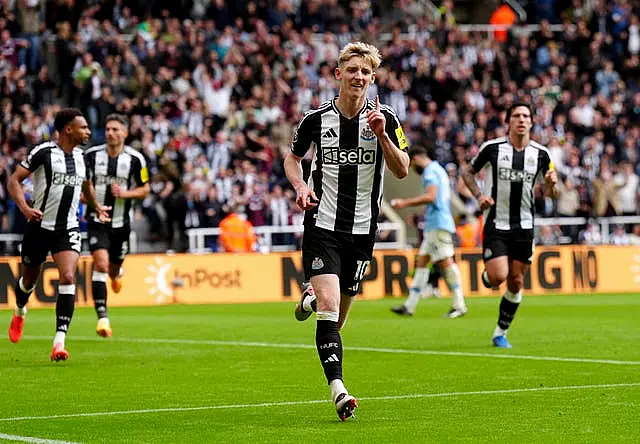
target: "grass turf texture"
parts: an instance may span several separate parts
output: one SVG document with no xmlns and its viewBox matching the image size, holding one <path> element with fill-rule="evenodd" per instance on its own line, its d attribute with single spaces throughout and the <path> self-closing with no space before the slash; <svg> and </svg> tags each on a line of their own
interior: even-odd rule
<svg viewBox="0 0 640 444">
<path fill-rule="evenodd" d="M 508 337 L 515 348 L 503 351 L 489 346 L 500 300 L 493 298 L 469 299 L 469 315 L 455 320 L 442 319 L 450 300 L 422 300 L 414 318 L 401 318 L 388 310 L 400 300 L 357 301 L 343 334 L 345 384 L 361 402 L 355 418 L 341 424 L 333 407 L 315 349 L 315 317 L 301 324 L 293 319 L 293 303 L 248 305 L 176 306 L 110 309 L 114 336 L 105 340 L 95 335 L 95 315 L 90 308 L 77 309 L 67 343 L 70 361 L 53 364 L 48 359 L 55 322 L 53 309 L 31 310 L 26 318 L 24 339 L 17 345 L 1 340 L 0 439 L 26 437 L 73 442 L 143 443 L 210 442 L 319 442 L 361 443 L 366 442 L 636 442 L 640 432 L 640 323 L 640 298 L 636 295 L 526 296 Z M 2 319 L 7 328 L 12 314 L 4 309 Z"/>
</svg>

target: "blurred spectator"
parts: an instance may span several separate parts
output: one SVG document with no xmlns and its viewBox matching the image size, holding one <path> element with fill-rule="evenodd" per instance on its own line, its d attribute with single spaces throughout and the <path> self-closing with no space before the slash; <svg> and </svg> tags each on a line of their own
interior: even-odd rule
<svg viewBox="0 0 640 444">
<path fill-rule="evenodd" d="M 251 223 L 240 216 L 236 210 L 236 207 L 230 206 L 230 212 L 220 223 L 220 233 L 219 240 L 222 251 L 235 253 L 255 251 L 257 239 Z"/>
<path fill-rule="evenodd" d="M 609 216 L 620 215 L 622 210 L 619 195 L 619 190 L 625 186 L 624 177 L 614 178 L 608 166 L 605 164 L 601 165 L 600 174 L 593 180 L 594 196 L 594 216 Z"/>
<path fill-rule="evenodd" d="M 637 224 L 633 225 L 631 234 L 629 234 L 629 243 L 632 245 L 640 245 L 640 224 Z"/>
<path fill-rule="evenodd" d="M 620 210 L 622 215 L 629 216 L 636 216 L 640 214 L 638 204 L 640 196 L 640 177 L 634 172 L 632 163 L 627 160 L 620 163 L 621 171 L 616 177 L 615 182 L 625 184 L 617 189 L 617 196 L 620 203 Z"/>
<path fill-rule="evenodd" d="M 479 236 L 480 226 L 479 221 L 475 218 L 471 218 L 466 214 L 462 214 L 458 219 L 456 225 L 456 239 L 458 247 L 469 248 L 480 246 L 480 240 Z"/>
<path fill-rule="evenodd" d="M 535 238 L 535 245 L 557 245 L 559 242 L 559 237 L 558 233 L 559 229 L 557 231 L 550 225 L 543 225 L 539 227 L 537 236 Z"/>
<path fill-rule="evenodd" d="M 329 100 L 337 93 L 334 73 L 337 50 L 351 40 L 362 39 L 379 46 L 385 59 L 370 90 L 399 113 L 410 145 L 428 139 L 436 142 L 439 161 L 448 166 L 454 201 L 459 198 L 466 213 L 476 213 L 476 202 L 456 180 L 457 169 L 477 153 L 482 141 L 504 135 L 504 109 L 517 100 L 529 101 L 535 106 L 534 139 L 548 147 L 567 190 L 555 209 L 544 195 L 537 194 L 537 208 L 542 215 L 638 215 L 637 177 L 640 172 L 640 38 L 638 12 L 628 0 L 605 1 L 551 0 L 528 2 L 529 18 L 541 26 L 532 34 L 514 26 L 497 34 L 462 30 L 455 1 L 439 1 L 439 18 L 430 16 L 422 2 L 372 2 L 317 1 L 227 2 L 220 0 L 198 0 L 167 7 L 166 12 L 134 2 L 14 0 L 0 5 L 0 145 L 5 166 L 10 170 L 26 148 L 53 137 L 52 117 L 59 106 L 78 106 L 87 114 L 96 144 L 103 140 L 104 116 L 117 110 L 132 120 L 127 142 L 147 157 L 155 191 L 142 204 L 152 239 L 168 239 L 172 248 L 184 249 L 184 227 L 214 224 L 204 214 L 211 209 L 207 191 L 215 185 L 219 205 L 236 203 L 240 212 L 252 211 L 267 223 L 282 223 L 271 206 L 277 185 L 289 192 L 281 163 L 302 110 Z M 11 231 L 20 230 L 19 214 L 14 219 L 11 201 L 2 204 Z M 289 204 L 289 222 L 301 218 L 294 206 Z M 506 5 L 507 22 L 518 21 Z M 559 32 L 549 25 L 562 24 Z"/>
<path fill-rule="evenodd" d="M 602 243 L 602 238 L 599 225 L 595 221 L 589 220 L 584 230 L 581 231 L 579 235 L 579 243 L 589 245 L 598 245 Z"/>
<path fill-rule="evenodd" d="M 624 225 L 616 225 L 614 229 L 609 238 L 609 243 L 613 245 L 630 245 L 630 239 L 627 233 L 626 233 Z"/>
</svg>

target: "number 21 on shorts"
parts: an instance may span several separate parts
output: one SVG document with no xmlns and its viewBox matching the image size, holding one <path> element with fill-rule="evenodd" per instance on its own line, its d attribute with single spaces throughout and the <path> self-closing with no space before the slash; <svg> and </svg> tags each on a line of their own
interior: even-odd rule
<svg viewBox="0 0 640 444">
<path fill-rule="evenodd" d="M 81 250 L 81 236 L 79 232 L 75 231 L 71 231 L 70 233 L 69 231 L 69 241 L 73 250 L 77 251 L 79 253 Z"/>
</svg>

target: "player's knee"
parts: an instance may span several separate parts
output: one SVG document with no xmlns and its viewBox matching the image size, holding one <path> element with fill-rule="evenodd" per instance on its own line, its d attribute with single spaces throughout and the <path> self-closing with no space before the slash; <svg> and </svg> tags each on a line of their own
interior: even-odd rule
<svg viewBox="0 0 640 444">
<path fill-rule="evenodd" d="M 100 272 L 101 273 L 107 273 L 108 271 L 108 262 L 104 261 L 97 261 L 95 262 L 94 263 L 94 271 Z"/>
<path fill-rule="evenodd" d="M 515 293 L 519 291 L 523 288 L 524 284 L 524 275 L 522 274 L 511 274 L 508 276 L 507 283 L 507 287 L 510 292 Z"/>
<path fill-rule="evenodd" d="M 75 273 L 71 271 L 65 271 L 61 273 L 60 274 L 59 283 L 62 285 L 67 285 L 75 283 Z"/>
<path fill-rule="evenodd" d="M 505 272 L 501 270 L 493 270 L 487 269 L 487 276 L 489 280 L 492 284 L 499 284 L 505 281 L 507 278 L 508 273 Z"/>
</svg>

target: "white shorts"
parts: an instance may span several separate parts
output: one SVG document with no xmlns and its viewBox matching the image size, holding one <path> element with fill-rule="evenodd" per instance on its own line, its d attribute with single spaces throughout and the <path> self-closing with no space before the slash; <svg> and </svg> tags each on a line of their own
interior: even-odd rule
<svg viewBox="0 0 640 444">
<path fill-rule="evenodd" d="M 421 256 L 429 255 L 432 263 L 435 263 L 454 256 L 454 250 L 453 237 L 452 233 L 440 229 L 436 229 L 425 233 L 423 241 L 421 244 L 418 254 Z"/>
</svg>

